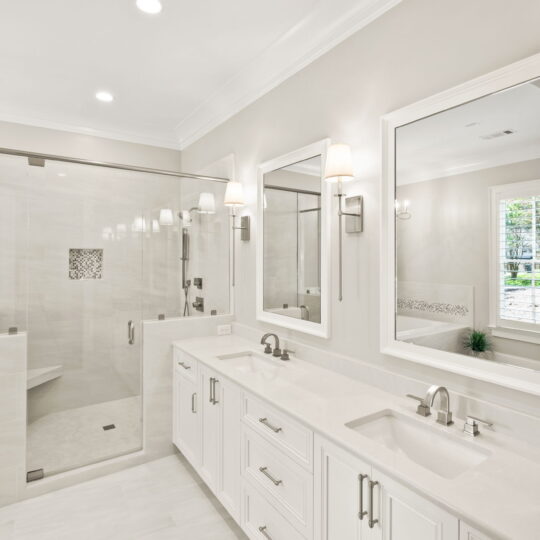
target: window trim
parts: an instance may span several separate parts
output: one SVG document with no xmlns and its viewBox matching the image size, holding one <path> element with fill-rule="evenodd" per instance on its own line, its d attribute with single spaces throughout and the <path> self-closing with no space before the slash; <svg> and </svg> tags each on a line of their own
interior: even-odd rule
<svg viewBox="0 0 540 540">
<path fill-rule="evenodd" d="M 536 343 L 540 343 L 540 324 L 509 320 L 500 318 L 499 270 L 501 264 L 499 246 L 499 230 L 500 208 L 499 203 L 502 199 L 533 196 L 538 196 L 540 189 L 540 179 L 499 185 L 489 187 L 490 209 L 490 219 L 489 228 L 490 232 L 489 249 L 489 326 L 492 330 L 492 334 L 496 337 L 501 337 Z"/>
</svg>

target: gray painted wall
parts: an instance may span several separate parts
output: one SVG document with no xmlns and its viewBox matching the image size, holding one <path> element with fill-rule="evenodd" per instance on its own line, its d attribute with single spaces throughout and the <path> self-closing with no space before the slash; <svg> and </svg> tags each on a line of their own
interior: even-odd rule
<svg viewBox="0 0 540 540">
<path fill-rule="evenodd" d="M 539 400 L 510 391 L 381 355 L 379 351 L 379 242 L 381 137 L 380 118 L 384 114 L 536 53 L 540 52 L 540 36 L 537 25 L 540 15 L 540 3 L 534 0 L 524 0 L 517 6 L 504 0 L 488 0 L 441 2 L 429 0 L 406 0 L 289 79 L 182 152 L 182 166 L 195 170 L 231 152 L 236 156 L 236 178 L 244 183 L 249 201 L 244 213 L 256 215 L 257 168 L 260 163 L 326 137 L 352 144 L 359 181 L 347 188 L 348 194 L 361 193 L 365 198 L 365 232 L 361 235 L 346 235 L 345 240 L 344 302 L 337 302 L 337 221 L 333 218 L 332 247 L 331 339 L 326 340 L 278 329 L 280 334 L 426 381 L 445 383 L 457 390 L 516 407 L 529 407 L 538 414 Z M 263 331 L 269 327 L 255 320 L 255 280 L 256 246 L 254 240 L 237 246 L 237 283 L 235 300 L 238 321 Z"/>
</svg>

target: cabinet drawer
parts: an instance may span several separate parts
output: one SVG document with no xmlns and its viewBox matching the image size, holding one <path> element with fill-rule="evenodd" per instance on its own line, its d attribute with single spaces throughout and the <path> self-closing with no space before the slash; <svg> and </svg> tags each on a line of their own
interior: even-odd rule
<svg viewBox="0 0 540 540">
<path fill-rule="evenodd" d="M 254 397 L 245 392 L 243 402 L 243 421 L 268 440 L 309 471 L 313 472 L 313 433 L 308 429 L 298 422 L 290 418 L 267 403 Z"/>
<path fill-rule="evenodd" d="M 197 380 L 198 366 L 198 361 L 186 353 L 174 347 L 173 354 L 173 365 L 175 370 L 177 374 L 181 375 L 194 382 L 198 381 Z"/>
<path fill-rule="evenodd" d="M 292 525 L 252 486 L 244 480 L 242 490 L 242 512 L 241 525 L 244 530 L 251 540 L 306 540 L 298 531 L 296 531 Z"/>
<path fill-rule="evenodd" d="M 242 433 L 243 448 L 242 453 L 242 474 L 244 478 L 257 486 L 260 490 L 291 523 L 305 536 L 311 537 L 313 528 L 313 476 L 281 451 L 269 445 L 267 441 L 248 427 L 243 426 Z"/>
</svg>

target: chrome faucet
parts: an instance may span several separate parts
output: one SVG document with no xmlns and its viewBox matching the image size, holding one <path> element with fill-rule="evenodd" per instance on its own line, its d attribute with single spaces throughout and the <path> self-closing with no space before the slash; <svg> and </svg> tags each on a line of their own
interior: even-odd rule
<svg viewBox="0 0 540 540">
<path fill-rule="evenodd" d="M 437 422 L 443 425 L 450 425 L 453 423 L 452 418 L 452 413 L 450 410 L 450 397 L 447 389 L 442 386 L 433 385 L 429 388 L 425 398 L 425 402 L 429 407 L 433 407 L 434 400 L 437 394 L 440 394 L 440 408 L 437 414 Z"/>
<path fill-rule="evenodd" d="M 434 400 L 437 394 L 440 394 L 440 408 L 437 414 L 437 422 L 443 425 L 450 425 L 453 423 L 452 418 L 452 413 L 450 410 L 450 397 L 447 389 L 442 386 L 432 385 L 428 390 L 425 398 L 421 398 L 407 393 L 407 397 L 414 399 L 420 402 L 417 408 L 417 414 L 426 417 L 431 414 L 431 407 L 433 406 Z"/>
<path fill-rule="evenodd" d="M 265 333 L 261 339 L 261 344 L 265 345 L 264 353 L 268 354 L 272 353 L 273 357 L 281 357 L 281 351 L 280 346 L 279 339 L 277 335 L 273 333 Z M 275 346 L 273 350 L 267 340 L 270 337 L 274 337 L 275 341 Z"/>
</svg>

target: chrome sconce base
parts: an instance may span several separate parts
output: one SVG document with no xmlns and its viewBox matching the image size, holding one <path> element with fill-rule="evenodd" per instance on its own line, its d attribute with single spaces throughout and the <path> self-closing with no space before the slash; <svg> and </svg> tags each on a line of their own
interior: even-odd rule
<svg viewBox="0 0 540 540">
<path fill-rule="evenodd" d="M 243 241 L 250 241 L 250 216 L 240 216 L 240 227 L 235 226 L 235 216 L 233 213 L 233 230 L 241 230 L 240 239 Z"/>
<path fill-rule="evenodd" d="M 355 196 L 347 197 L 343 195 L 345 199 L 345 211 L 340 214 L 345 216 L 345 232 L 350 234 L 363 232 L 363 196 Z"/>
<path fill-rule="evenodd" d="M 337 195 L 338 199 L 338 203 L 339 247 L 339 287 L 338 300 L 341 302 L 343 298 L 343 217 L 345 217 L 346 225 L 344 230 L 348 233 L 359 233 L 363 232 L 363 196 L 353 196 L 348 198 L 341 192 L 340 185 Z M 343 210 L 343 198 L 345 198 L 345 205 L 346 211 Z"/>
<path fill-rule="evenodd" d="M 232 219 L 232 286 L 235 287 L 236 260 L 235 254 L 236 248 L 236 243 L 235 230 L 241 230 L 240 239 L 243 241 L 250 241 L 250 216 L 240 216 L 240 226 L 236 226 L 236 214 L 233 209 L 232 215 L 231 213 Z"/>
</svg>

